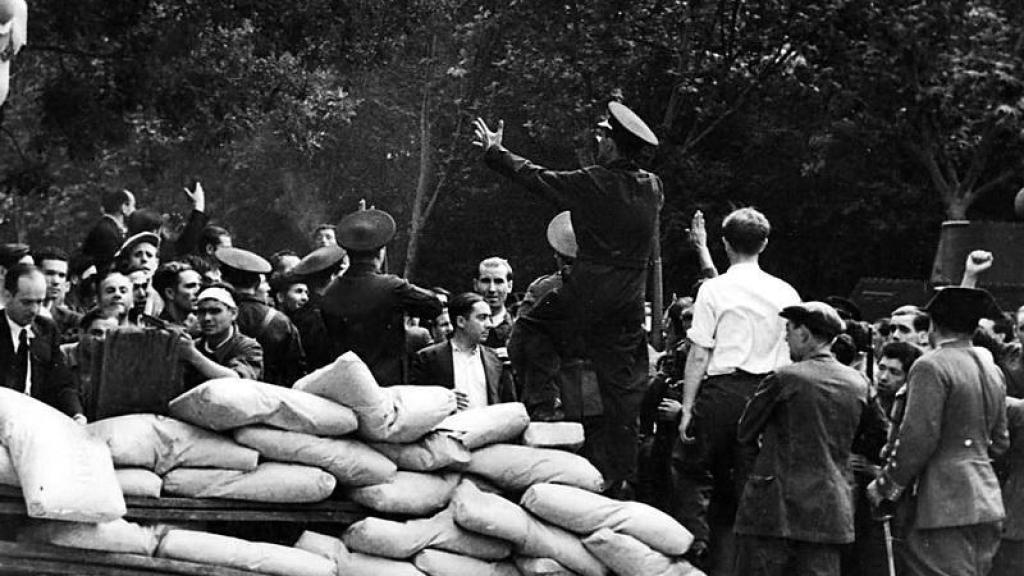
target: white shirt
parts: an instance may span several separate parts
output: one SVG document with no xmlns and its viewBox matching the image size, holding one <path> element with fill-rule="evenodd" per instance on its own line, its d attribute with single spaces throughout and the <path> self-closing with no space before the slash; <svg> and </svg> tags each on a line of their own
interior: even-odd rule
<svg viewBox="0 0 1024 576">
<path fill-rule="evenodd" d="M 786 321 L 778 315 L 782 308 L 801 303 L 800 295 L 787 283 L 762 271 L 756 263 L 742 263 L 731 266 L 724 274 L 706 281 L 699 290 L 694 306 L 693 323 L 686 336 L 696 345 L 712 350 L 707 372 L 709 376 L 728 374 L 740 370 L 754 374 L 765 374 L 789 363 L 789 350 L 784 338 Z"/>
<path fill-rule="evenodd" d="M 466 394 L 468 401 L 468 408 L 486 407 L 488 403 L 486 378 L 480 346 L 475 347 L 469 350 L 460 349 L 453 341 L 451 342 L 453 357 L 454 389 Z"/>
<path fill-rule="evenodd" d="M 28 337 L 27 345 L 31 347 L 31 341 L 35 336 L 32 330 L 31 324 L 25 326 L 21 326 L 17 324 L 11 319 L 9 315 L 4 313 L 10 332 L 14 350 L 17 356 L 21 330 L 28 330 L 27 339 Z M 24 384 L 24 390 L 25 394 L 31 395 L 31 357 L 30 355 L 26 376 L 26 381 Z"/>
</svg>

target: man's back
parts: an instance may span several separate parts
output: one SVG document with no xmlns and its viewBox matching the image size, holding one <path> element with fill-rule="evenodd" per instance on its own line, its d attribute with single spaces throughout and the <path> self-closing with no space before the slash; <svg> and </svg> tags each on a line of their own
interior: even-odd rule
<svg viewBox="0 0 1024 576">
<path fill-rule="evenodd" d="M 263 381 L 288 386 L 292 385 L 302 374 L 304 366 L 304 354 L 297 328 L 285 314 L 270 307 L 253 296 L 245 294 L 239 294 L 236 299 L 239 305 L 237 325 L 242 334 L 256 340 L 263 349 L 264 358 Z"/>
</svg>

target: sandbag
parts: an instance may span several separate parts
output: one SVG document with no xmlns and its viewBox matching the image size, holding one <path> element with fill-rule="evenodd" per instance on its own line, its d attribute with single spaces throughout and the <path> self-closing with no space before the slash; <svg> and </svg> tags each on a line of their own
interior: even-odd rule
<svg viewBox="0 0 1024 576">
<path fill-rule="evenodd" d="M 115 470 L 116 477 L 124 495 L 130 497 L 159 498 L 161 493 L 163 479 L 155 473 L 149 470 L 142 468 L 126 468 Z"/>
<path fill-rule="evenodd" d="M 163 490 L 167 495 L 195 498 L 219 498 L 277 503 L 305 503 L 322 501 L 330 496 L 337 484 L 334 476 L 318 468 L 294 464 L 265 462 L 250 472 L 218 469 L 178 468 L 164 476 Z"/>
<path fill-rule="evenodd" d="M 89 436 L 85 428 L 57 410 L 29 396 L 0 386 L 0 445 L 6 446 L 23 494 L 29 517 L 86 522 L 103 522 L 118 519 L 126 513 L 125 502 L 115 474 L 109 450 L 104 443 Z"/>
<path fill-rule="evenodd" d="M 534 447 L 568 450 L 576 453 L 585 443 L 584 426 L 578 422 L 531 422 L 523 434 L 523 444 Z"/>
<path fill-rule="evenodd" d="M 305 531 L 295 544 L 296 548 L 314 553 L 331 560 L 336 564 L 338 576 L 423 576 L 425 575 L 411 563 L 354 552 L 349 552 L 340 539 L 309 531 Z"/>
<path fill-rule="evenodd" d="M 586 548 L 620 576 L 705 576 L 702 572 L 680 558 L 671 558 L 652 549 L 632 536 L 617 533 L 607 528 L 602 528 L 582 541 Z"/>
<path fill-rule="evenodd" d="M 8 451 L 4 446 L 0 445 L 0 485 L 16 486 L 20 486 L 20 483 L 12 461 Z"/>
<path fill-rule="evenodd" d="M 48 520 L 33 520 L 23 527 L 18 536 L 20 542 L 40 543 L 65 547 L 152 556 L 156 550 L 162 534 L 160 529 L 145 527 L 120 519 L 102 523 L 86 523 Z"/>
<path fill-rule="evenodd" d="M 336 576 L 335 563 L 319 555 L 299 549 L 270 543 L 254 542 L 216 534 L 187 530 L 170 530 L 161 541 L 156 554 L 160 557 L 282 576 Z"/>
<path fill-rule="evenodd" d="M 471 460 L 471 453 L 462 442 L 448 433 L 439 431 L 433 431 L 414 443 L 408 444 L 393 444 L 381 442 L 370 443 L 370 446 L 381 453 L 394 462 L 398 469 L 403 470 L 427 472 L 443 469 L 461 469 Z"/>
<path fill-rule="evenodd" d="M 692 534 L 668 514 L 646 504 L 630 501 L 620 501 L 573 487 L 553 484 L 537 484 L 528 489 L 521 498 L 521 505 L 540 518 L 578 534 L 586 535 L 607 528 L 636 538 L 648 546 L 664 554 L 672 556 L 684 554 L 693 542 Z"/>
<path fill-rule="evenodd" d="M 253 448 L 266 458 L 271 460 L 304 464 L 321 468 L 332 474 L 342 486 L 363 486 L 384 483 L 393 478 L 397 470 L 396 465 L 385 456 L 358 440 L 319 437 L 303 433 L 281 430 L 260 426 L 248 426 L 234 431 L 234 439 L 241 444 Z"/>
<path fill-rule="evenodd" d="M 493 562 L 443 551 L 427 549 L 417 554 L 414 560 L 415 566 L 430 576 L 520 576 L 518 570 L 512 562 Z"/>
<path fill-rule="evenodd" d="M 463 481 L 457 488 L 452 500 L 453 511 L 456 523 L 465 529 L 499 539 L 506 540 L 512 543 L 517 553 L 534 557 L 551 558 L 573 571 L 584 576 L 602 576 L 608 573 L 607 568 L 585 549 L 577 536 L 563 529 L 546 523 L 534 517 L 518 505 L 500 496 L 481 492 L 471 482 Z"/>
<path fill-rule="evenodd" d="M 359 424 L 352 410 L 327 399 L 299 390 L 241 378 L 220 378 L 208 381 L 184 393 L 170 402 L 169 409 L 172 416 L 208 429 L 222 431 L 253 424 L 265 424 L 278 428 L 322 436 L 343 436 L 356 430 Z"/>
<path fill-rule="evenodd" d="M 395 419 L 395 413 L 392 397 L 379 386 L 368 367 L 354 352 L 345 352 L 333 362 L 297 380 L 293 388 L 320 396 L 352 409 L 358 420 L 358 433 L 361 437 L 372 440 L 382 440 L 387 438 Z"/>
<path fill-rule="evenodd" d="M 410 558 L 426 548 L 435 548 L 481 559 L 498 560 L 508 557 L 512 551 L 507 543 L 467 531 L 455 524 L 454 515 L 449 507 L 430 518 L 400 522 L 370 517 L 352 524 L 343 534 L 343 540 L 348 550 L 397 559 Z"/>
<path fill-rule="evenodd" d="M 470 462 L 464 471 L 482 476 L 504 490 L 513 491 L 523 491 L 535 484 L 547 482 L 574 486 L 595 492 L 600 492 L 603 485 L 603 479 L 599 471 L 587 460 L 581 456 L 560 450 L 547 449 L 508 444 L 495 444 L 474 451 Z"/>
<path fill-rule="evenodd" d="M 349 491 L 349 497 L 354 501 L 378 512 L 419 516 L 430 515 L 447 506 L 454 490 L 459 481 L 459 475 L 454 473 L 432 474 L 404 471 L 399 471 L 390 482 L 371 486 L 355 488 Z"/>
<path fill-rule="evenodd" d="M 474 408 L 458 412 L 446 418 L 435 428 L 454 433 L 468 449 L 473 450 L 495 443 L 513 441 L 520 437 L 531 422 L 524 403 L 510 402 L 489 405 L 485 407 Z"/>
<path fill-rule="evenodd" d="M 567 569 L 556 561 L 549 558 L 537 558 L 517 555 L 514 559 L 514 563 L 519 570 L 522 576 L 575 576 L 575 573 Z"/>
<path fill-rule="evenodd" d="M 437 386 L 399 386 L 387 387 L 387 392 L 391 395 L 395 413 L 395 421 L 387 436 L 381 440 L 392 443 L 409 443 L 420 439 L 446 418 L 457 410 L 457 406 L 453 390 Z"/>
<path fill-rule="evenodd" d="M 110 450 L 115 466 L 146 468 L 161 475 L 178 466 L 220 468 L 242 470 L 252 470 L 256 468 L 258 457 L 257 451 L 239 445 L 227 438 L 196 426 L 167 417 L 153 414 L 130 414 L 96 421 L 87 425 L 87 430 L 95 437 L 105 442 Z"/>
</svg>

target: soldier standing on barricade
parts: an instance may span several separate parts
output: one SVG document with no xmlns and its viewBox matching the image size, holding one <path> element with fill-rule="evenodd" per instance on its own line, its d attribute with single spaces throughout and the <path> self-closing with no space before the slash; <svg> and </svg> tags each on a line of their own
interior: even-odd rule
<svg viewBox="0 0 1024 576">
<path fill-rule="evenodd" d="M 492 132 L 482 119 L 476 119 L 474 144 L 483 148 L 487 166 L 570 212 L 579 249 L 578 260 L 561 291 L 559 306 L 534 308 L 515 328 L 546 334 L 556 346 L 560 355 L 589 357 L 595 366 L 609 432 L 606 441 L 609 457 L 602 470 L 610 493 L 623 494 L 624 483 L 633 481 L 637 456 L 636 435 L 638 409 L 648 371 L 647 343 L 643 329 L 646 270 L 652 251 L 652 242 L 663 197 L 659 177 L 640 169 L 636 160 L 647 146 L 657 146 L 658 138 L 638 116 L 619 102 L 608 103 L 608 117 L 596 139 L 598 165 L 570 171 L 550 171 L 514 154 L 502 146 L 503 122 Z M 582 350 L 565 350 L 581 336 Z"/>
</svg>

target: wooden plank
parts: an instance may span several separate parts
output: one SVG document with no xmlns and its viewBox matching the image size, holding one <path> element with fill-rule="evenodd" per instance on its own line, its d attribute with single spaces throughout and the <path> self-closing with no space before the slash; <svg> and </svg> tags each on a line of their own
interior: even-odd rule
<svg viewBox="0 0 1024 576">
<path fill-rule="evenodd" d="M 78 566 L 77 571 L 55 572 L 61 574 L 143 574 L 147 575 L 160 574 L 171 574 L 185 576 L 252 576 L 258 573 L 212 565 L 130 554 L 96 551 L 36 544 L 26 544 L 0 541 L 0 559 L 8 564 L 21 565 L 39 562 L 52 564 L 51 568 L 58 569 L 63 565 Z"/>
</svg>

